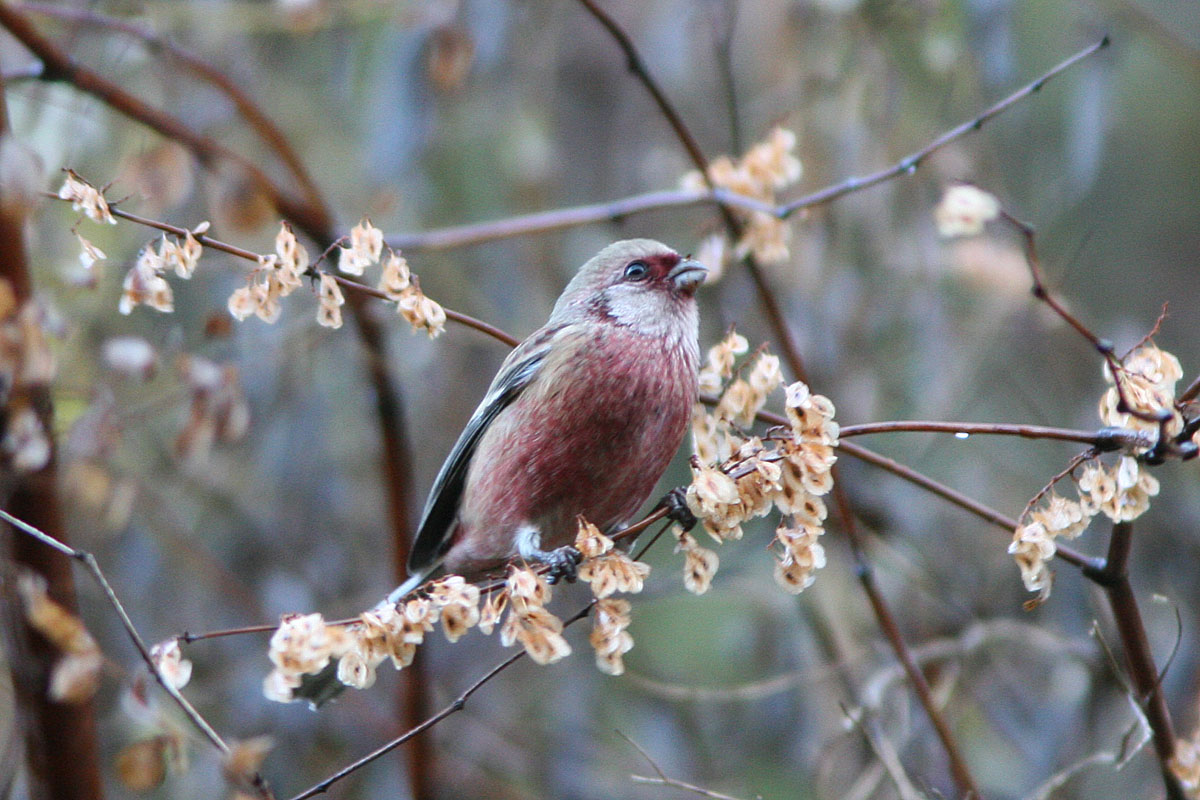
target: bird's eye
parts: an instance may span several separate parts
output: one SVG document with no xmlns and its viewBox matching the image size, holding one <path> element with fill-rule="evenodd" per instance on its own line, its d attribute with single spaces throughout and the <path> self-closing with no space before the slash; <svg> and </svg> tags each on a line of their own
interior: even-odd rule
<svg viewBox="0 0 1200 800">
<path fill-rule="evenodd" d="M 637 260 L 632 262 L 625 268 L 624 277 L 629 280 L 640 280 L 645 278 L 649 272 L 649 266 L 643 261 Z"/>
</svg>

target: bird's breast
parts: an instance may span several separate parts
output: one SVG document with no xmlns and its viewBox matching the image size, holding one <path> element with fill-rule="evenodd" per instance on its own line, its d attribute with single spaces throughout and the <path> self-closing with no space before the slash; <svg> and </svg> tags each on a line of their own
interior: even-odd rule
<svg viewBox="0 0 1200 800">
<path fill-rule="evenodd" d="M 694 337 L 650 337 L 616 326 L 593 326 L 569 333 L 551 351 L 538 375 L 513 403 L 500 414 L 483 437 L 470 466 L 459 517 L 461 543 L 480 555 L 489 552 L 499 560 L 512 554 L 515 528 L 532 523 L 540 529 L 544 549 L 571 543 L 579 514 L 605 530 L 630 518 L 644 502 L 675 453 L 684 434 L 696 396 L 697 349 Z"/>
</svg>

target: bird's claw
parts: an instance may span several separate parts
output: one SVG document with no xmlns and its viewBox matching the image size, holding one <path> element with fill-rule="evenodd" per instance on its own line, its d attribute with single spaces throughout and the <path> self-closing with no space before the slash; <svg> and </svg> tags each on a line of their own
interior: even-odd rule
<svg viewBox="0 0 1200 800">
<path fill-rule="evenodd" d="M 578 566 L 582 560 L 582 553 L 576 548 L 572 546 L 563 546 L 545 553 L 542 560 L 550 567 L 546 577 L 547 583 L 556 584 L 562 581 L 573 583 L 577 578 Z"/>
<path fill-rule="evenodd" d="M 670 520 L 677 523 L 683 527 L 685 531 L 690 531 L 697 523 L 697 519 L 688 506 L 686 499 L 686 487 L 675 487 L 668 492 L 659 503 L 658 508 L 666 508 L 666 517 Z"/>
</svg>

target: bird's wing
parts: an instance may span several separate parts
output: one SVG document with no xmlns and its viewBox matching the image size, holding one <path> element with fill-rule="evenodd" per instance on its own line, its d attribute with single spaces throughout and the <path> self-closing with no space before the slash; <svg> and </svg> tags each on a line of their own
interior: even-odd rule
<svg viewBox="0 0 1200 800">
<path fill-rule="evenodd" d="M 521 343 L 505 360 L 483 399 L 468 422 L 440 470 L 432 486 L 409 558 L 408 569 L 412 576 L 426 576 L 436 568 L 449 544 L 449 535 L 453 527 L 471 459 L 483 435 L 494 420 L 536 377 L 554 341 L 568 326 L 558 325 L 540 330 Z"/>
</svg>

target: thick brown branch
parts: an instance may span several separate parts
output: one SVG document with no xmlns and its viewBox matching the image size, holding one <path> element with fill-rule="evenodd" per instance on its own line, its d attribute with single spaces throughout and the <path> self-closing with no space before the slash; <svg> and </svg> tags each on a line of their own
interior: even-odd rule
<svg viewBox="0 0 1200 800">
<path fill-rule="evenodd" d="M 150 28 L 95 12 L 91 9 L 32 2 L 12 4 L 17 10 L 122 33 L 139 39 L 147 45 L 151 52 L 165 54 L 179 63 L 203 81 L 215 87 L 226 95 L 254 132 L 278 157 L 287 168 L 301 189 L 315 206 L 320 203 L 320 192 L 285 134 L 246 92 L 224 73 Z"/>
<path fill-rule="evenodd" d="M 48 695 L 55 660 L 61 655 L 18 611 L 19 603 L 9 603 L 12 587 L 9 573 L 0 578 L 3 594 L 0 613 L 10 674 L 16 702 L 9 708 L 20 721 L 15 730 L 24 740 L 24 758 L 27 770 L 30 797 L 69 800 L 89 800 L 103 796 L 94 702 L 90 698 L 76 703 L 58 702 Z M 54 436 L 54 411 L 50 387 L 39 381 L 26 382 L 12 366 L 10 349 L 18 344 L 6 342 L 5 386 L 0 387 L 0 437 L 9 445 L 6 428 L 13 421 L 19 404 L 34 414 L 49 446 L 45 463 L 27 471 L 14 468 L 10 451 L 0 455 L 0 507 L 27 516 L 61 536 L 66 531 L 58 497 L 58 448 Z M 0 182 L 0 277 L 19 306 L 30 302 L 34 289 L 25 237 L 32 186 L 23 185 L 13 164 L 22 157 L 22 146 L 12 139 L 8 126 L 6 86 L 0 78 L 0 148 L 3 152 L 5 177 Z M 77 614 L 75 585 L 69 564 L 4 525 L 0 535 L 0 562 L 37 573 L 45 580 L 49 597 L 72 614 Z"/>
<path fill-rule="evenodd" d="M 1128 568 L 1132 547 L 1132 524 L 1128 522 L 1114 523 L 1107 560 L 1097 568 L 1084 569 L 1084 574 L 1103 588 L 1109 601 L 1126 658 L 1127 666 L 1139 703 L 1144 705 L 1146 716 L 1151 728 L 1167 795 L 1170 800 L 1185 800 L 1186 795 L 1169 765 L 1175 750 L 1175 736 L 1171 719 L 1160 684 L 1161 678 L 1156 667 L 1138 605 L 1129 579 Z"/>
<path fill-rule="evenodd" d="M 149 127 L 165 137 L 184 145 L 206 166 L 222 159 L 238 165 L 259 191 L 263 193 L 282 214 L 317 241 L 322 241 L 332 228 L 331 218 L 322 206 L 297 200 L 276 185 L 265 172 L 250 160 L 210 138 L 197 133 L 175 117 L 149 105 L 97 73 L 77 63 L 34 29 L 27 19 L 12 6 L 0 2 L 0 24 L 43 62 L 42 80 L 68 82 L 78 90 L 96 97 L 122 114 Z"/>
<path fill-rule="evenodd" d="M 895 618 L 875 583 L 847 496 L 835 466 L 832 471 L 835 507 L 854 554 L 858 575 L 881 627 L 901 662 L 909 673 L 919 700 L 933 724 L 946 753 L 955 782 L 961 793 L 980 796 L 976 785 L 923 676 L 917 668 L 895 622 Z M 631 70 L 651 96 L 699 171 L 712 189 L 712 184 L 707 172 L 707 161 L 692 134 L 642 62 L 630 38 L 620 26 L 591 0 L 579 0 L 585 7 L 608 31 L 625 54 Z M 795 377 L 807 381 L 807 376 L 800 353 L 774 291 L 754 256 L 750 254 L 743 258 L 743 264 L 755 285 L 759 300 L 783 355 Z M 740 237 L 742 226 L 728 206 L 721 204 L 719 208 L 730 237 L 735 240 Z"/>
</svg>

